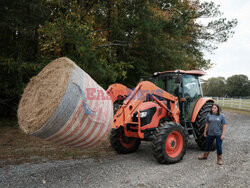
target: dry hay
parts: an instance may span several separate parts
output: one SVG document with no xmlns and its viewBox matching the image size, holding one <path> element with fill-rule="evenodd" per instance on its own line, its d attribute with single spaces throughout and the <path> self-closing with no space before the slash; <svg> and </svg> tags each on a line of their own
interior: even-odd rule
<svg viewBox="0 0 250 188">
<path fill-rule="evenodd" d="M 71 60 L 65 57 L 57 59 L 53 61 L 45 67 L 42 70 L 38 75 L 32 78 L 25 89 L 18 107 L 18 122 L 21 129 L 27 134 L 31 134 L 40 129 L 47 120 L 51 117 L 53 113 L 57 108 L 61 100 L 64 95 L 68 85 L 74 64 Z"/>
</svg>

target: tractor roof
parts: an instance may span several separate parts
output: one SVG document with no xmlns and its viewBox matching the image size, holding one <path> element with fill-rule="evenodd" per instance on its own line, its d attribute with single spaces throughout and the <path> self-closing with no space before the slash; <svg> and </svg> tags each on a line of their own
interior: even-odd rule
<svg viewBox="0 0 250 188">
<path fill-rule="evenodd" d="M 190 70 L 186 71 L 182 70 L 176 70 L 174 71 L 169 71 L 159 72 L 155 72 L 154 75 L 160 75 L 169 73 L 173 73 L 178 74 L 176 73 L 183 74 L 188 74 L 202 76 L 205 74 L 203 71 L 199 70 Z"/>
</svg>

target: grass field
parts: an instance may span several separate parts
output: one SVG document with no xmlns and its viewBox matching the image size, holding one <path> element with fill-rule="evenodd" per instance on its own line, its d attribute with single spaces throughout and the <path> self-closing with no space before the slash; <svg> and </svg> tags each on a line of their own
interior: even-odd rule
<svg viewBox="0 0 250 188">
<path fill-rule="evenodd" d="M 227 107 L 223 107 L 222 105 L 222 111 L 227 111 L 241 114 L 245 115 L 250 116 L 250 111 L 246 110 L 235 109 Z"/>
</svg>

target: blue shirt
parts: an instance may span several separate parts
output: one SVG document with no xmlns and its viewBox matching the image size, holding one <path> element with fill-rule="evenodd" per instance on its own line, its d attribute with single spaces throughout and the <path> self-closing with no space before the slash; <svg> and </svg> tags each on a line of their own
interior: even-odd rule
<svg viewBox="0 0 250 188">
<path fill-rule="evenodd" d="M 212 114 L 209 113 L 207 116 L 205 121 L 209 124 L 208 129 L 208 135 L 211 136 L 217 136 L 222 135 L 222 125 L 227 124 L 227 122 L 226 122 L 224 114 L 221 113 L 220 115 Z"/>
</svg>

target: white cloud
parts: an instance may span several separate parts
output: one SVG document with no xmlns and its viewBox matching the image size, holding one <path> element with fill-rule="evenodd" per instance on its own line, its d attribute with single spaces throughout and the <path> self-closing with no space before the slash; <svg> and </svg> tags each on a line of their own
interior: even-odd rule
<svg viewBox="0 0 250 188">
<path fill-rule="evenodd" d="M 250 80 L 250 10 L 250 1 L 246 0 L 237 0 L 239 1 L 231 0 L 213 0 L 214 3 L 221 5 L 220 10 L 224 13 L 223 17 L 230 19 L 236 18 L 238 20 L 238 24 L 235 30 L 235 35 L 231 38 L 225 43 L 219 45 L 217 50 L 214 51 L 214 54 L 205 53 L 205 58 L 210 59 L 215 64 L 214 67 L 206 71 L 207 75 L 203 77 L 206 79 L 211 77 L 215 77 L 222 76 L 226 78 L 236 74 L 243 74 L 247 75 Z M 200 1 L 204 2 L 205 0 Z"/>
</svg>

